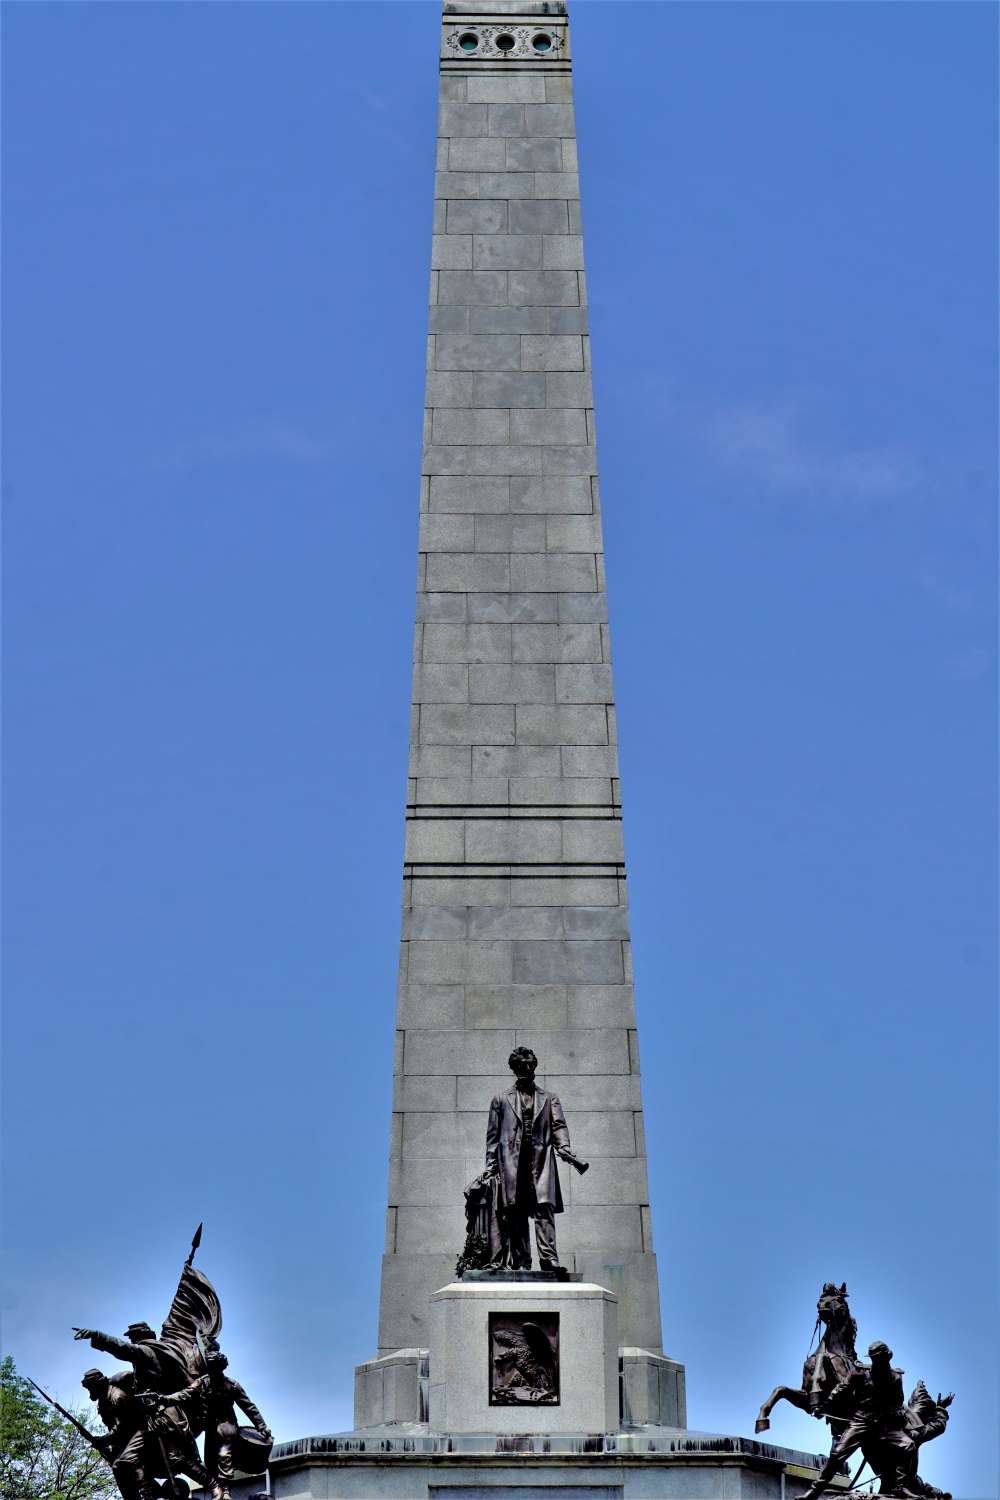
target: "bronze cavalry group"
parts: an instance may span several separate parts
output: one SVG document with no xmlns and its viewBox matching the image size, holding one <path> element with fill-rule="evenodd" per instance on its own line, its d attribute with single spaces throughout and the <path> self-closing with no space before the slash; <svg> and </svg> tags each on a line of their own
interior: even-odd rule
<svg viewBox="0 0 1000 1500">
<path fill-rule="evenodd" d="M 892 1365 L 893 1351 L 879 1340 L 868 1347 L 869 1363 L 860 1360 L 855 1345 L 857 1326 L 848 1306 L 846 1285 L 825 1284 L 818 1300 L 815 1334 L 820 1333 L 817 1349 L 805 1359 L 801 1387 L 778 1386 L 761 1408 L 756 1424 L 757 1434 L 769 1429 L 772 1409 L 783 1400 L 829 1424 L 833 1440 L 829 1458 L 814 1484 L 805 1493 L 801 1500 L 816 1500 L 851 1456 L 859 1452 L 880 1482 L 879 1494 L 899 1500 L 951 1500 L 951 1496 L 922 1480 L 917 1472 L 920 1447 L 946 1430 L 953 1393 L 932 1398 L 921 1380 L 906 1400 L 901 1371 Z"/>
<path fill-rule="evenodd" d="M 228 1360 L 217 1342 L 222 1323 L 220 1300 L 208 1278 L 191 1264 L 202 1233 L 199 1225 L 169 1312 L 158 1335 L 147 1322 L 131 1323 L 121 1337 L 90 1328 L 73 1329 L 75 1339 L 88 1341 L 93 1349 L 121 1360 L 126 1367 L 109 1375 L 96 1367 L 86 1370 L 81 1381 L 106 1431 L 94 1434 L 59 1407 L 110 1464 L 122 1500 L 187 1500 L 191 1481 L 218 1500 L 231 1500 L 231 1485 L 236 1474 L 265 1474 L 273 1437 L 261 1413 L 242 1386 L 226 1374 Z M 249 1426 L 239 1425 L 237 1410 L 249 1419 Z M 203 1436 L 204 1454 L 199 1451 L 198 1438 Z"/>
</svg>

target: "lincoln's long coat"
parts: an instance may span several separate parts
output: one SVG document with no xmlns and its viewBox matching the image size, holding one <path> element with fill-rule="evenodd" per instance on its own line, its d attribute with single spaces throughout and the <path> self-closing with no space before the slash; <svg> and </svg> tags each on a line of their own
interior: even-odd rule
<svg viewBox="0 0 1000 1500">
<path fill-rule="evenodd" d="M 570 1149 L 569 1133 L 561 1104 L 557 1096 L 535 1087 L 535 1108 L 532 1131 L 532 1166 L 537 1202 L 552 1205 L 554 1212 L 564 1211 L 556 1162 L 556 1149 Z M 516 1205 L 518 1161 L 523 1129 L 520 1105 L 516 1086 L 504 1093 L 496 1095 L 491 1101 L 486 1141 L 486 1174 L 499 1175 L 501 1203 L 512 1208 Z"/>
</svg>

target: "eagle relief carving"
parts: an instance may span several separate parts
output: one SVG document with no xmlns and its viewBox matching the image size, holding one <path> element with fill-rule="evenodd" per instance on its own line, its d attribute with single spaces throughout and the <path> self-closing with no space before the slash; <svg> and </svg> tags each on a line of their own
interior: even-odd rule
<svg viewBox="0 0 1000 1500">
<path fill-rule="evenodd" d="M 504 1314 L 491 1312 L 489 1322 L 490 1405 L 559 1405 L 559 1313 Z"/>
</svg>

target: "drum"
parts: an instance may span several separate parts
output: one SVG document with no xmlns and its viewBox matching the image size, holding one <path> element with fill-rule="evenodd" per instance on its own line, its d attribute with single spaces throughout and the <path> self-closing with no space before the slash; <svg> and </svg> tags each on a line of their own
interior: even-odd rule
<svg viewBox="0 0 1000 1500">
<path fill-rule="evenodd" d="M 252 1475 L 262 1474 L 266 1471 L 272 1448 L 272 1440 L 263 1436 L 252 1427 L 239 1427 L 233 1445 L 233 1457 L 235 1469 L 243 1474 Z"/>
</svg>

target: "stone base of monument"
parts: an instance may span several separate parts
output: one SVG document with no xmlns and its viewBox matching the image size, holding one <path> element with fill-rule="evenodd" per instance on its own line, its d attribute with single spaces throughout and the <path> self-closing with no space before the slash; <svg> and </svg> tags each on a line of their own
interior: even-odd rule
<svg viewBox="0 0 1000 1500">
<path fill-rule="evenodd" d="M 354 1431 L 275 1445 L 270 1466 L 273 1500 L 496 1500 L 497 1489 L 509 1490 L 512 1500 L 759 1500 L 797 1500 L 816 1476 L 823 1458 L 753 1439 L 686 1430 L 683 1366 L 651 1351 L 618 1345 L 617 1300 L 606 1288 L 587 1282 L 498 1281 L 494 1278 L 451 1283 L 431 1297 L 431 1348 L 400 1350 L 357 1367 Z M 834 1481 L 833 1489 L 847 1488 L 847 1477 Z"/>
</svg>

